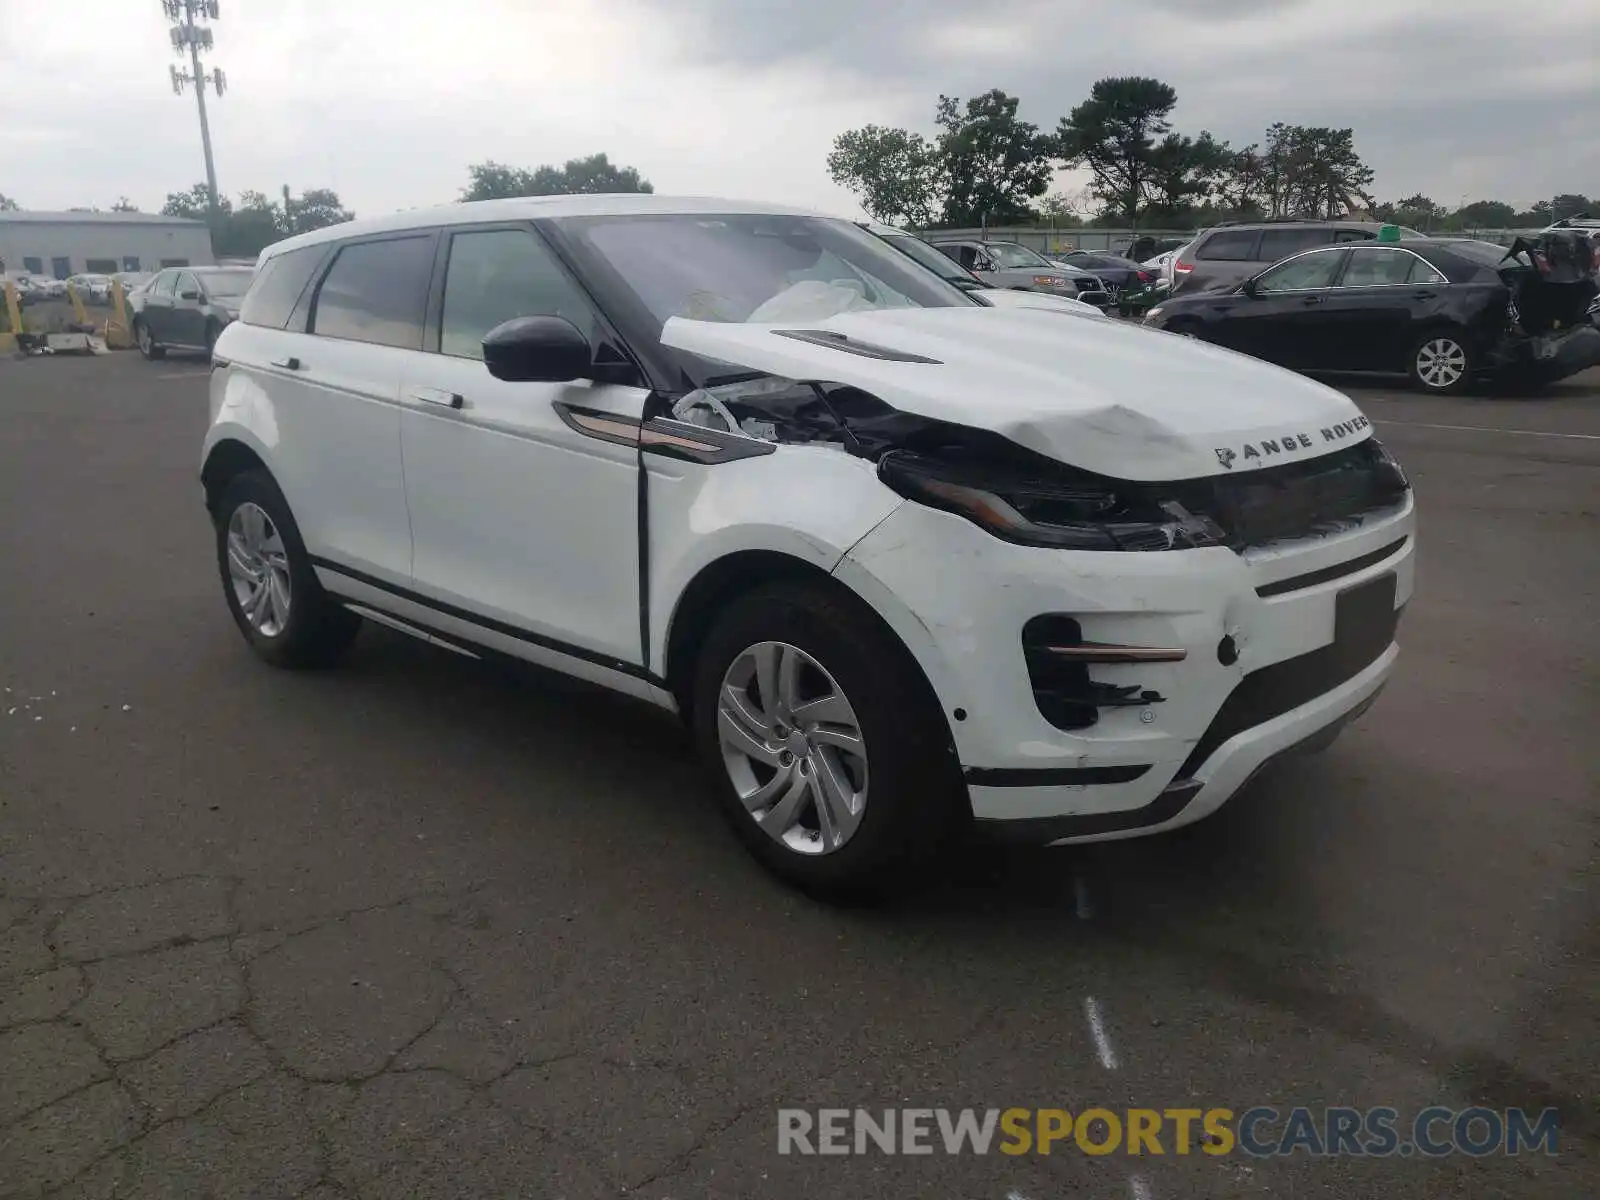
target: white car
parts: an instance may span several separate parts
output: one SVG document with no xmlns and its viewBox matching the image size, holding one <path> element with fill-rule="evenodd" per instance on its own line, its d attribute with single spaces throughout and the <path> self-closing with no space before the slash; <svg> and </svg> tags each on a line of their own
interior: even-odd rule
<svg viewBox="0 0 1600 1200">
<path fill-rule="evenodd" d="M 245 639 L 266 661 L 291 668 L 337 660 L 365 618 L 470 657 L 504 654 L 555 668 L 680 713 L 692 731 L 734 830 L 782 877 L 825 895 L 883 889 L 972 827 L 1048 844 L 1154 834 L 1209 815 L 1277 755 L 1324 742 L 1371 703 L 1395 667 L 1395 626 L 1413 588 L 1414 514 L 1409 483 L 1345 395 L 1271 365 L 1129 323 L 980 305 L 849 221 L 743 202 L 602 194 L 460 204 L 321 229 L 268 247 L 240 314 L 216 343 L 201 473 L 226 603 Z"/>
</svg>

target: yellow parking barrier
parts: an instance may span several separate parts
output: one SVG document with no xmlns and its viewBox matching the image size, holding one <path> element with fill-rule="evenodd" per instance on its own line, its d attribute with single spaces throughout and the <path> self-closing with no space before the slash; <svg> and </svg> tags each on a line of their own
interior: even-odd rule
<svg viewBox="0 0 1600 1200">
<path fill-rule="evenodd" d="M 4 308 L 8 319 L 8 332 L 0 332 L 0 353 L 8 353 L 15 352 L 17 345 L 16 335 L 23 329 L 20 303 L 15 285 L 11 280 L 4 280 L 3 285 Z"/>
<path fill-rule="evenodd" d="M 88 315 L 75 284 L 68 283 L 67 288 L 69 298 L 73 308 L 75 320 L 78 325 L 86 325 L 90 324 Z"/>
<path fill-rule="evenodd" d="M 127 309 L 124 288 L 121 280 L 113 279 L 110 292 L 111 313 L 107 321 L 104 333 L 104 339 L 108 349 L 131 349 L 134 345 L 131 328 L 131 320 Z"/>
</svg>

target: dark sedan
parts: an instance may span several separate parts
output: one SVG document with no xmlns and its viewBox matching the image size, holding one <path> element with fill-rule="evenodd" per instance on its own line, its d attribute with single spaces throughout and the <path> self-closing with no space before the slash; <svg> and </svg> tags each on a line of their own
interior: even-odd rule
<svg viewBox="0 0 1600 1200">
<path fill-rule="evenodd" d="M 1423 390 L 1445 394 L 1463 389 L 1476 377 L 1509 373 L 1532 382 L 1549 382 L 1600 363 L 1600 334 L 1582 318 L 1595 290 L 1592 280 L 1555 281 L 1532 254 L 1509 255 L 1505 247 L 1462 239 L 1430 239 L 1399 244 L 1334 245 L 1296 254 L 1230 287 L 1169 298 L 1147 313 L 1146 325 L 1210 341 L 1296 370 L 1406 374 Z"/>
<path fill-rule="evenodd" d="M 1078 250 L 1064 253 L 1056 256 L 1059 261 L 1091 273 L 1100 278 L 1114 296 L 1127 289 L 1138 289 L 1154 281 L 1157 277 L 1157 273 L 1132 260 L 1109 254 Z"/>
</svg>

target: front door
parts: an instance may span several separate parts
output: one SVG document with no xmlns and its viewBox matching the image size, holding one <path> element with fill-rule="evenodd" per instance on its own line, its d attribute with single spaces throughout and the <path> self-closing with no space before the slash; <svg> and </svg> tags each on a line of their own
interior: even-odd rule
<svg viewBox="0 0 1600 1200">
<path fill-rule="evenodd" d="M 1312 348 L 1314 360 L 1307 365 L 1326 370 L 1397 372 L 1407 370 L 1406 356 L 1411 344 L 1414 314 L 1427 314 L 1440 303 L 1447 282 L 1435 268 L 1408 250 L 1376 245 L 1353 247 L 1337 284 L 1327 295 L 1321 335 Z"/>
<path fill-rule="evenodd" d="M 1256 277 L 1253 294 L 1241 294 L 1223 329 L 1223 340 L 1233 348 L 1289 368 L 1304 369 L 1312 366 L 1324 306 L 1346 251 L 1333 248 L 1308 252 L 1287 260 Z"/>
<path fill-rule="evenodd" d="M 203 293 L 196 277 L 191 271 L 178 272 L 170 314 L 167 319 L 167 331 L 161 340 L 170 345 L 189 347 L 200 347 L 205 345 L 204 325 L 205 319 L 202 311 Z"/>
<path fill-rule="evenodd" d="M 509 383 L 493 378 L 483 364 L 481 340 L 494 327 L 517 316 L 554 315 L 568 319 L 598 345 L 603 326 L 591 303 L 535 231 L 521 225 L 445 231 L 444 283 L 427 343 L 438 352 L 412 356 L 403 386 L 402 448 L 406 494 L 412 519 L 414 590 L 427 598 L 486 618 L 526 644 L 542 644 L 597 660 L 643 664 L 640 612 L 638 451 L 636 441 L 603 441 L 571 427 L 556 403 L 638 421 L 649 393 L 641 387 L 591 383 Z"/>
<path fill-rule="evenodd" d="M 140 312 L 140 320 L 147 327 L 155 343 L 164 344 L 171 340 L 170 327 L 178 272 L 168 271 L 160 274 L 152 282 L 145 296 Z"/>
</svg>

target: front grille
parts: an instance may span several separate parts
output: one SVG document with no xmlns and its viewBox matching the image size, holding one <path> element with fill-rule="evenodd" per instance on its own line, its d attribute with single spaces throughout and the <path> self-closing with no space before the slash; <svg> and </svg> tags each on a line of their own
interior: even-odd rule
<svg viewBox="0 0 1600 1200">
<path fill-rule="evenodd" d="M 1341 593 L 1336 600 L 1335 641 L 1323 648 L 1250 672 L 1230 694 L 1178 772 L 1177 779 L 1189 779 L 1221 745 L 1232 738 L 1307 703 L 1347 682 L 1376 661 L 1394 641 L 1401 613 L 1395 606 L 1396 576 L 1390 573 Z"/>
<path fill-rule="evenodd" d="M 1405 476 L 1375 439 L 1370 439 L 1322 457 L 1239 474 L 1194 481 L 1181 487 L 1179 500 L 1194 513 L 1212 518 L 1224 531 L 1230 545 L 1239 551 L 1280 541 L 1335 534 L 1356 526 L 1366 516 L 1401 504 L 1410 488 Z"/>
</svg>

